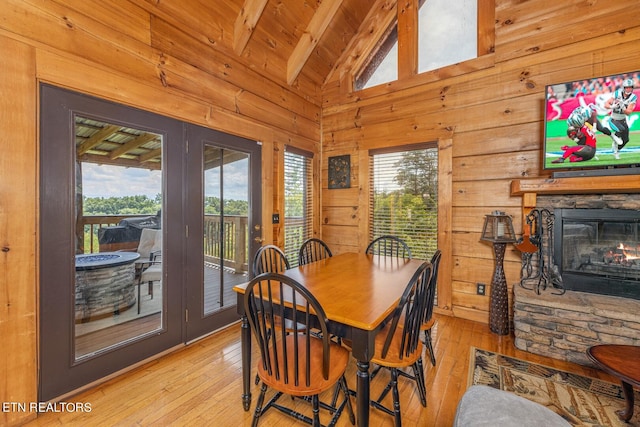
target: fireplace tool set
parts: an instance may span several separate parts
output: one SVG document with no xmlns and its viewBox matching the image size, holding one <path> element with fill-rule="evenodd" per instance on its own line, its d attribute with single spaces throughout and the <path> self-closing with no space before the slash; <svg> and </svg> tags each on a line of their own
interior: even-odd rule
<svg viewBox="0 0 640 427">
<path fill-rule="evenodd" d="M 547 209 L 532 209 L 526 218 L 527 226 L 523 235 L 514 246 L 522 252 L 522 264 L 520 285 L 525 289 L 534 290 L 539 295 L 541 290 L 546 290 L 549 286 L 557 291 L 551 292 L 556 295 L 561 295 L 565 293 L 562 278 L 554 259 L 553 230 L 555 215 Z"/>
</svg>

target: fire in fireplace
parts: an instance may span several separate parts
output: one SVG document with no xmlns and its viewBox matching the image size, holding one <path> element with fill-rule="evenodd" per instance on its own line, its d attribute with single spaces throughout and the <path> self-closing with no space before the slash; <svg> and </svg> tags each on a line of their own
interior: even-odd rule
<svg viewBox="0 0 640 427">
<path fill-rule="evenodd" d="M 562 277 L 564 288 L 570 290 L 630 298 L 640 299 L 640 212 L 636 210 L 612 209 L 554 209 L 554 256 Z"/>
</svg>

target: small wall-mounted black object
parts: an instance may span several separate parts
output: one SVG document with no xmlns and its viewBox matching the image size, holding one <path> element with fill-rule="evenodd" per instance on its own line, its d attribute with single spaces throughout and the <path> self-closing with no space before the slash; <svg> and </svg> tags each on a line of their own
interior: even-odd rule
<svg viewBox="0 0 640 427">
<path fill-rule="evenodd" d="M 279 224 L 280 220 L 279 214 L 278 213 L 274 213 L 272 216 L 272 223 L 275 224 Z"/>
<path fill-rule="evenodd" d="M 328 162 L 328 188 L 333 189 L 350 188 L 350 155 L 344 155 L 342 156 L 329 157 Z"/>
</svg>

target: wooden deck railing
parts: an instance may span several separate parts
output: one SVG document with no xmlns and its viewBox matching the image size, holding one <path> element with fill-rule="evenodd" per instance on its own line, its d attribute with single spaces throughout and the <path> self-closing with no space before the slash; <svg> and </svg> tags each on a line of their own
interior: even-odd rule
<svg viewBox="0 0 640 427">
<path fill-rule="evenodd" d="M 222 256 L 224 267 L 232 269 L 238 272 L 243 271 L 248 271 L 247 255 L 248 251 L 248 216 L 226 216 L 223 231 L 220 225 L 220 217 L 215 215 L 205 215 L 204 222 L 203 245 L 205 262 L 218 265 Z M 98 232 L 101 228 L 117 225 L 122 219 L 137 218 L 144 215 L 104 215 L 102 216 L 83 216 L 79 228 L 80 233 L 83 237 L 82 242 L 79 241 L 80 253 L 90 253 L 99 252 Z"/>
<path fill-rule="evenodd" d="M 205 263 L 209 262 L 216 265 L 220 265 L 220 257 L 222 256 L 224 267 L 230 268 L 238 272 L 243 271 L 248 271 L 248 267 L 249 263 L 247 261 L 249 232 L 248 227 L 248 217 L 244 216 L 225 216 L 225 219 L 222 231 L 219 216 L 205 215 L 204 222 L 204 253 Z"/>
</svg>

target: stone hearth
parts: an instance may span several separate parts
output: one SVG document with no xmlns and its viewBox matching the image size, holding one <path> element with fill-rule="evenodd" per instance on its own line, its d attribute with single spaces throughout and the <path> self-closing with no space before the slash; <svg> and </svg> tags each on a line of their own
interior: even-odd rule
<svg viewBox="0 0 640 427">
<path fill-rule="evenodd" d="M 558 290 L 547 288 L 538 295 L 535 291 L 524 289 L 517 282 L 513 287 L 513 309 L 515 344 L 521 350 L 587 366 L 594 366 L 585 353 L 590 346 L 600 344 L 617 344 L 640 345 L 640 300 L 580 292 L 568 291 L 561 295 L 553 295 Z M 597 177 L 592 179 L 538 180 L 514 182 L 512 186 L 513 195 L 523 195 L 523 208 L 527 206 L 549 209 L 552 213 L 555 208 L 630 209 L 640 210 L 640 200 L 638 176 L 623 177 Z M 530 191 L 536 193 L 531 197 Z"/>
<path fill-rule="evenodd" d="M 569 291 L 562 295 L 553 295 L 551 289 L 543 290 L 539 296 L 535 291 L 522 288 L 519 284 L 515 284 L 513 289 L 514 293 L 514 322 L 515 346 L 521 350 L 558 359 L 565 360 L 588 366 L 594 366 L 586 355 L 586 351 L 590 346 L 600 344 L 613 344 L 640 345 L 640 301 L 632 299 Z"/>
<path fill-rule="evenodd" d="M 513 302 L 515 345 L 521 350 L 588 366 L 594 366 L 585 354 L 589 346 L 600 344 L 617 344 L 640 345 L 640 300 L 573 291 L 568 291 L 561 295 L 553 295 L 558 290 L 547 288 L 538 295 L 535 291 L 524 289 L 517 282 L 513 287 Z M 625 209 L 640 210 L 640 181 L 638 175 L 604 176 L 565 178 L 537 178 L 512 181 L 512 196 L 522 196 L 523 216 L 532 208 L 544 208 L 552 211 L 556 208 Z"/>
</svg>

